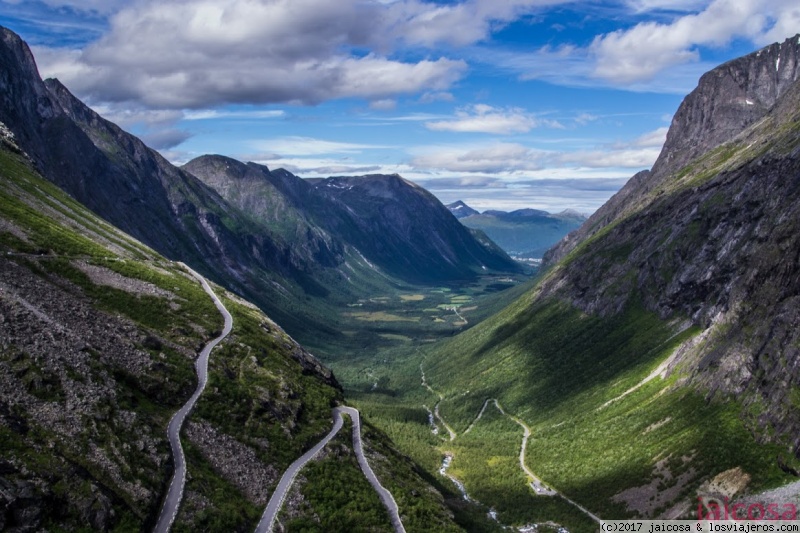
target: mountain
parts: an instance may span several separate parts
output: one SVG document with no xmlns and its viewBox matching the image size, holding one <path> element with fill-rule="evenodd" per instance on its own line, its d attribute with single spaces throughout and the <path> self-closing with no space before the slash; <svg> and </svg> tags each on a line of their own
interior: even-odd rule
<svg viewBox="0 0 800 533">
<path fill-rule="evenodd" d="M 569 210 L 556 214 L 551 214 L 545 211 L 533 209 L 521 209 L 510 212 L 495 210 L 489 210 L 479 213 L 459 201 L 447 207 L 467 227 L 482 231 L 493 241 L 508 253 L 516 256 L 540 258 L 550 248 L 566 235 L 579 227 L 585 221 L 585 217 L 574 211 Z"/>
<path fill-rule="evenodd" d="M 647 200 L 647 195 L 682 169 L 692 160 L 721 146 L 766 116 L 782 95 L 794 85 L 799 70 L 796 39 L 788 39 L 783 43 L 776 43 L 751 54 L 728 62 L 702 76 L 697 87 L 683 101 L 675 114 L 664 146 L 652 170 L 641 172 L 632 177 L 623 189 L 592 215 L 580 231 L 561 242 L 545 259 L 552 263 L 565 256 L 574 246 Z"/>
<path fill-rule="evenodd" d="M 344 262 L 344 252 L 348 250 L 376 265 L 383 271 L 402 280 L 421 283 L 443 282 L 474 278 L 476 273 L 487 269 L 512 272 L 519 270 L 516 264 L 495 246 L 483 244 L 457 222 L 434 196 L 419 186 L 396 175 L 372 175 L 356 177 L 334 177 L 322 180 L 304 180 L 282 169 L 272 172 L 267 167 L 253 163 L 244 164 L 221 156 L 203 156 L 187 163 L 183 168 L 192 173 L 238 208 L 271 225 L 283 225 L 282 235 L 291 242 L 305 243 L 311 238 L 311 248 L 318 250 L 323 242 L 323 258 L 334 262 L 331 247 L 337 251 L 338 263 Z"/>
<path fill-rule="evenodd" d="M 7 148 L 14 148 L 13 136 L 3 125 L 7 145 L 0 148 L 0 340 L 0 440 L 3 450 L 0 467 L 0 529 L 19 531 L 61 528 L 87 528 L 100 531 L 152 528 L 173 469 L 166 428 L 169 417 L 194 392 L 196 351 L 222 328 L 222 318 L 207 294 L 185 269 L 103 221 L 34 172 L 30 161 Z M 253 525 L 280 470 L 329 428 L 331 402 L 341 401 L 341 390 L 333 375 L 254 306 L 216 287 L 235 319 L 234 330 L 224 349 L 214 351 L 210 364 L 210 384 L 188 424 L 184 438 L 191 477 L 185 497 L 202 505 L 186 506 L 177 521 L 182 527 L 207 528 L 216 523 L 231 529 Z M 276 382 L 281 382 L 281 394 L 270 393 Z"/>
<path fill-rule="evenodd" d="M 800 35 L 720 66 L 705 75 L 677 111 L 662 152 L 652 170 L 639 173 L 601 209 L 546 256 L 549 266 L 533 289 L 507 309 L 431 352 L 426 377 L 443 397 L 439 412 L 458 431 L 467 428 L 487 398 L 495 398 L 529 425 L 536 443 L 527 446 L 527 463 L 546 483 L 603 518 L 695 516 L 698 498 L 758 498 L 758 491 L 796 480 L 800 454 L 800 334 L 796 328 L 800 277 L 800 96 L 798 63 Z"/>
<path fill-rule="evenodd" d="M 451 213 L 459 219 L 469 216 L 479 214 L 478 211 L 470 207 L 462 201 L 460 200 L 447 205 L 446 206 Z"/>
<path fill-rule="evenodd" d="M 0 448 L 0 531 L 145 531 L 154 527 L 175 466 L 166 431 L 168 422 L 195 390 L 197 352 L 222 329 L 222 317 L 207 293 L 183 265 L 170 260 L 100 218 L 38 174 L 10 130 L 0 122 Z M 213 288 L 233 317 L 233 330 L 210 355 L 208 385 L 185 423 L 182 438 L 189 475 L 173 529 L 193 531 L 253 531 L 284 469 L 328 433 L 332 423 L 331 407 L 342 402 L 342 389 L 333 374 L 254 305 L 217 285 Z M 317 528 L 336 523 L 353 530 L 392 530 L 385 508 L 359 468 L 348 433 L 341 435 L 307 466 L 308 477 L 295 485 L 279 528 Z M 375 475 L 393 493 L 409 530 L 433 527 L 442 531 L 459 531 L 439 491 L 421 478 L 416 466 L 396 451 L 385 435 L 362 419 L 362 437 Z"/>
<path fill-rule="evenodd" d="M 388 288 L 404 281 L 446 283 L 477 276 L 485 267 L 516 272 L 517 266 L 498 249 L 485 246 L 451 220 L 442 219 L 443 207 L 415 186 L 398 178 L 390 180 L 407 205 L 382 195 L 369 196 L 364 215 L 347 211 L 359 206 L 354 198 L 346 202 L 332 194 L 327 204 L 337 206 L 326 226 L 317 220 L 326 216 L 305 214 L 300 206 L 309 186 L 287 172 L 231 166 L 231 179 L 244 188 L 238 191 L 210 178 L 208 185 L 186 170 L 176 168 L 133 136 L 101 117 L 77 99 L 58 80 L 41 81 L 28 46 L 9 30 L 0 27 L 0 120 L 13 132 L 20 148 L 29 155 L 40 173 L 109 222 L 171 259 L 184 261 L 213 280 L 250 299 L 301 341 L 320 344 L 342 335 L 335 321 L 338 311 L 331 307 L 355 301 L 379 287 Z M 384 206 L 399 227 L 374 224 L 374 217 Z M 345 247 L 347 242 L 334 237 L 328 229 L 349 231 L 355 246 Z M 271 208 L 280 213 L 295 213 L 290 217 L 266 215 Z M 318 204 L 325 195 L 321 193 L 313 196 Z M 244 184 L 255 187 L 249 194 Z M 418 212 L 403 211 L 413 206 Z"/>
</svg>

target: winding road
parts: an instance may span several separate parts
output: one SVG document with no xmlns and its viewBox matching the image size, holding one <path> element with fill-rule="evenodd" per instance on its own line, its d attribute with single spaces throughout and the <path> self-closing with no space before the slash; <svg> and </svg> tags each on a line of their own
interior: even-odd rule
<svg viewBox="0 0 800 533">
<path fill-rule="evenodd" d="M 406 533 L 400 517 L 397 504 L 390 492 L 382 486 L 368 463 L 364 453 L 361 438 L 360 416 L 358 411 L 351 407 L 340 406 L 333 409 L 334 426 L 328 434 L 311 449 L 289 466 L 278 483 L 256 528 L 256 533 L 268 533 L 273 531 L 274 523 L 287 495 L 290 488 L 299 472 L 305 464 L 318 454 L 339 431 L 343 425 L 342 413 L 350 416 L 353 423 L 353 445 L 358 461 L 363 473 L 379 496 L 389 512 L 391 521 L 396 533 Z"/>
<path fill-rule="evenodd" d="M 172 480 L 157 523 L 154 529 L 154 533 L 165 533 L 169 531 L 176 516 L 182 499 L 186 476 L 186 462 L 180 439 L 180 433 L 183 423 L 204 390 L 208 379 L 208 364 L 210 353 L 232 330 L 232 317 L 204 278 L 185 264 L 179 263 L 182 267 L 199 280 L 205 291 L 212 299 L 215 305 L 224 318 L 224 327 L 222 333 L 203 348 L 195 362 L 198 384 L 194 393 L 184 406 L 174 414 L 169 423 L 167 433 L 171 446 L 175 467 Z"/>
<path fill-rule="evenodd" d="M 599 524 L 603 520 L 584 507 L 558 491 L 545 485 L 527 466 L 525 460 L 525 454 L 528 440 L 531 435 L 530 427 L 521 419 L 506 412 L 497 399 L 490 398 L 485 401 L 476 417 L 462 435 L 468 434 L 482 417 L 488 405 L 493 402 L 500 413 L 512 420 L 523 428 L 523 438 L 519 455 L 519 461 L 520 467 L 529 478 L 531 487 L 538 496 L 559 496 L 577 508 Z M 463 484 L 447 473 L 445 467 L 439 471 L 452 480 L 468 499 Z M 442 395 L 434 391 L 427 382 L 421 363 L 420 370 L 422 374 L 422 385 L 442 399 Z M 449 427 L 439 414 L 437 402 L 436 409 L 436 415 L 450 432 L 450 441 L 454 440 L 458 436 Z M 446 462 L 449 467 L 449 461 Z"/>
<path fill-rule="evenodd" d="M 434 415 L 442 424 L 449 433 L 449 440 L 453 441 L 457 436 L 456 432 L 452 429 L 440 415 L 439 412 L 439 405 L 444 398 L 442 394 L 438 393 L 432 389 L 426 380 L 426 376 L 422 367 L 422 363 L 420 363 L 421 381 L 422 386 L 428 389 L 434 395 L 438 396 L 439 400 L 434 407 Z"/>
</svg>

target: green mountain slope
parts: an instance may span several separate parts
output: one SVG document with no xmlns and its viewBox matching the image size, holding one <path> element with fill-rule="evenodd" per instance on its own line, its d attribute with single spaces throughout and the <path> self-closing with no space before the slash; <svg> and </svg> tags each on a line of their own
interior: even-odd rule
<svg viewBox="0 0 800 533">
<path fill-rule="evenodd" d="M 0 439 L 0 530 L 18 527 L 52 530 L 136 531 L 152 528 L 172 472 L 172 458 L 165 429 L 171 416 L 195 390 L 195 352 L 221 329 L 223 319 L 199 284 L 183 268 L 100 219 L 36 173 L 6 127 L 0 126 Z M 252 531 L 283 469 L 331 429 L 331 407 L 342 400 L 341 389 L 332 374 L 253 305 L 217 286 L 215 290 L 234 317 L 234 331 L 211 354 L 208 386 L 184 428 L 182 439 L 188 464 L 188 483 L 173 531 Z M 396 492 L 402 513 L 412 525 L 427 517 L 449 531 L 455 527 L 438 491 L 423 480 L 414 465 L 394 451 L 385 438 L 373 431 L 363 438 L 383 466 L 375 470 Z M 329 520 L 330 508 L 318 506 L 297 515 L 301 520 Z M 371 516 L 384 510 L 368 492 L 360 504 Z M 337 451 L 336 463 L 349 464 L 352 456 Z M 346 488 L 333 486 L 330 499 Z"/>
<path fill-rule="evenodd" d="M 736 479 L 738 495 L 792 481 L 800 451 L 800 412 L 796 314 L 800 275 L 798 228 L 800 195 L 800 85 L 796 80 L 797 37 L 709 72 L 678 113 L 657 169 L 636 177 L 604 211 L 550 257 L 553 264 L 531 292 L 501 313 L 428 353 L 425 365 L 428 380 L 444 397 L 439 411 L 458 434 L 466 430 L 487 398 L 495 398 L 533 429 L 526 453 L 528 466 L 546 482 L 603 518 L 689 516 L 696 511 L 697 497 L 714 493 L 711 483 L 721 472 Z M 745 120 L 705 95 L 728 96 L 747 108 L 767 92 L 771 103 Z M 501 510 L 514 490 L 534 509 L 544 500 L 522 484 L 496 489 L 492 503 Z M 775 82 L 756 83 L 756 73 L 775 67 L 776 52 L 789 64 L 775 74 Z M 466 489 L 487 493 L 491 468 L 481 474 L 471 473 Z M 704 152 L 690 139 L 707 129 L 718 133 Z M 702 116 L 706 121 L 700 129 L 685 116 Z M 707 113 L 685 110 L 702 105 Z M 452 468 L 460 468 L 457 453 Z"/>
</svg>

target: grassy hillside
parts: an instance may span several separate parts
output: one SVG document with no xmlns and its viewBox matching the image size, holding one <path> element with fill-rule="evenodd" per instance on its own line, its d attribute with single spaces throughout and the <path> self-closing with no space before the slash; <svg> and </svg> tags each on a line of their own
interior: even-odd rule
<svg viewBox="0 0 800 533">
<path fill-rule="evenodd" d="M 54 530 L 140 531 L 152 527 L 173 469 L 166 431 L 168 419 L 195 389 L 194 359 L 197 351 L 222 328 L 222 318 L 201 286 L 181 267 L 104 222 L 34 172 L 26 159 L 8 142 L 0 150 L 0 440 L 1 530 L 23 524 Z M 331 407 L 342 400 L 342 394 L 331 374 L 254 306 L 215 286 L 234 318 L 234 331 L 211 354 L 208 386 L 182 432 L 190 476 L 174 531 L 251 531 L 283 469 L 331 428 Z M 382 449 L 392 457 L 379 471 L 420 494 L 413 502 L 398 497 L 402 513 L 415 514 L 417 507 L 452 528 L 451 517 L 437 493 L 385 442 Z M 384 508 L 371 497 L 365 516 L 380 515 Z"/>
<path fill-rule="evenodd" d="M 439 344 L 417 345 L 384 369 L 390 385 L 383 390 L 346 390 L 406 452 L 435 474 L 445 454 L 453 454 L 450 470 L 480 504 L 498 511 L 500 519 L 514 525 L 552 520 L 582 532 L 596 527 L 581 510 L 564 500 L 537 496 L 516 464 L 523 431 L 513 416 L 531 428 L 525 463 L 545 483 L 602 518 L 693 516 L 699 495 L 747 496 L 797 479 L 790 473 L 798 468 L 796 369 L 797 266 L 798 164 L 800 87 L 796 85 L 769 115 L 736 138 L 686 164 L 653 188 L 640 178 L 641 192 L 614 220 L 580 243 L 516 302 L 493 317 Z M 504 417 L 490 409 L 475 423 L 487 398 L 499 399 L 509 416 Z"/>
</svg>

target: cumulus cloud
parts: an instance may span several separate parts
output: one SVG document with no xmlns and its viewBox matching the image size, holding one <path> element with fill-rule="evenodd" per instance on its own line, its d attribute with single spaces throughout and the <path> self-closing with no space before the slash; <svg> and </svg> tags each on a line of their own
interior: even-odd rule
<svg viewBox="0 0 800 533">
<path fill-rule="evenodd" d="M 385 16 L 387 23 L 386 33 L 413 45 L 432 46 L 439 44 L 448 44 L 456 46 L 465 46 L 485 39 L 494 31 L 524 14 L 542 7 L 569 3 L 569 0 L 467 0 L 462 2 L 446 4 L 411 0 L 402 0 L 388 4 Z"/>
<path fill-rule="evenodd" d="M 502 26 L 542 6 L 565 3 L 570 0 L 466 0 L 449 4 L 417 0 L 336 0 L 176 0 L 172 2 L 105 0 L 45 0 L 48 5 L 101 13 L 108 18 L 108 31 L 99 39 L 80 50 L 50 48 L 37 50 L 37 59 L 44 75 L 57 77 L 82 98 L 95 102 L 133 102 L 160 108 L 204 108 L 230 103 L 294 103 L 313 104 L 336 98 L 359 97 L 375 102 L 387 101 L 401 94 L 423 93 L 422 101 L 438 101 L 452 96 L 446 90 L 465 74 L 466 62 L 445 57 L 429 57 L 414 61 L 391 58 L 394 51 L 406 47 L 464 46 L 484 40 Z"/>
<path fill-rule="evenodd" d="M 594 75 L 618 84 L 628 84 L 650 80 L 664 70 L 673 66 L 700 60 L 698 46 L 723 46 L 738 37 L 757 42 L 768 40 L 775 31 L 786 31 L 785 22 L 794 23 L 792 34 L 798 30 L 796 24 L 800 19 L 800 11 L 795 0 L 714 0 L 702 11 L 681 16 L 669 23 L 643 22 L 627 30 L 620 30 L 596 37 L 589 49 L 596 61 Z"/>
<path fill-rule="evenodd" d="M 434 131 L 469 132 L 478 132 L 500 134 L 525 133 L 540 124 L 532 115 L 519 108 L 508 108 L 502 109 L 483 104 L 477 104 L 458 110 L 454 119 L 429 122 L 425 124 L 427 128 Z"/>
<path fill-rule="evenodd" d="M 95 102 L 139 102 L 151 107 L 172 108 L 204 108 L 229 103 L 249 103 L 258 104 L 278 102 L 316 103 L 335 98 L 360 97 L 378 101 L 400 94 L 445 90 L 463 75 L 467 64 L 440 56 L 412 62 L 393 59 L 385 54 L 396 40 L 387 31 L 386 13 L 395 7 L 357 0 L 278 0 L 269 2 L 253 0 L 180 0 L 168 3 L 144 0 L 121 9 L 109 18 L 109 30 L 103 37 L 81 50 L 37 49 L 37 60 L 44 75 L 58 77 L 76 93 Z M 420 6 L 433 9 L 428 3 Z"/>
</svg>

